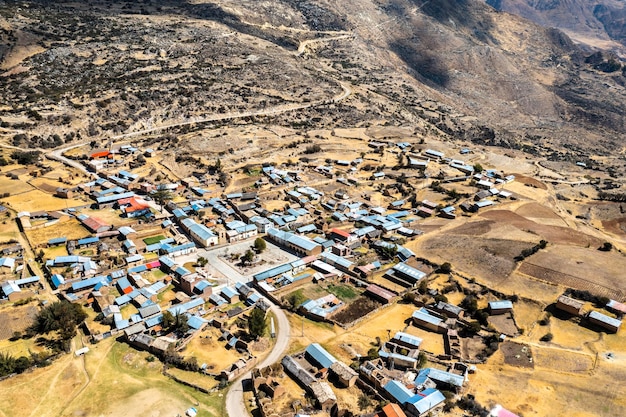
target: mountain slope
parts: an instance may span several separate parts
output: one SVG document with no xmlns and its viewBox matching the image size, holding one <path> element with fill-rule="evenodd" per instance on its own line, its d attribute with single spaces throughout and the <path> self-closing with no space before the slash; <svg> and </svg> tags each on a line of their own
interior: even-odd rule
<svg viewBox="0 0 626 417">
<path fill-rule="evenodd" d="M 597 2 L 593 2 L 582 0 L 487 0 L 488 4 L 499 10 L 509 12 L 528 19 L 543 26 L 559 28 L 583 44 L 608 49 L 618 48 L 624 52 L 624 49 L 615 44 L 607 41 L 612 40 L 624 46 L 626 45 L 626 9 L 623 2 L 615 0 L 604 0 Z"/>
<path fill-rule="evenodd" d="M 0 83 L 5 93 L 0 99 L 3 136 L 15 145 L 54 146 L 77 137 L 95 139 L 227 113 L 248 111 L 288 104 L 324 103 L 341 94 L 343 84 L 351 84 L 351 96 L 337 104 L 312 106 L 273 116 L 273 122 L 306 128 L 365 125 L 382 122 L 414 126 L 418 132 L 544 152 L 556 149 L 573 155 L 581 152 L 605 153 L 622 148 L 620 137 L 626 128 L 623 115 L 626 111 L 625 79 L 620 66 L 606 73 L 585 60 L 586 55 L 563 32 L 538 26 L 511 14 L 499 12 L 480 0 L 391 0 L 383 3 L 376 0 L 292 0 L 256 1 L 252 0 L 130 2 L 101 0 L 90 2 L 88 7 L 74 2 L 30 2 L 28 7 L 11 0 L 0 5 L 0 25 L 3 29 L 3 72 Z"/>
</svg>

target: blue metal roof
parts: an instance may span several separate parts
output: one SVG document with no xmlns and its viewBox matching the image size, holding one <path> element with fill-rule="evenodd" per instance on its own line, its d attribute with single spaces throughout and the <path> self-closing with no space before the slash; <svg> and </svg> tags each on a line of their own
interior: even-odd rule
<svg viewBox="0 0 626 417">
<path fill-rule="evenodd" d="M 445 401 L 445 396 L 438 390 L 431 388 L 425 390 L 411 398 L 408 402 L 414 405 L 420 415 L 425 415 L 427 412 L 440 404 Z"/>
<path fill-rule="evenodd" d="M 49 240 L 48 243 L 48 245 L 56 245 L 63 244 L 67 242 L 67 238 L 65 237 L 57 237 L 59 238 L 54 238 Z"/>
<path fill-rule="evenodd" d="M 202 280 L 198 282 L 197 282 L 193 289 L 195 289 L 201 292 L 205 290 L 207 287 L 211 287 L 212 285 L 206 280 Z"/>
<path fill-rule="evenodd" d="M 205 323 L 207 323 L 208 322 L 204 319 L 198 316 L 192 316 L 188 319 L 187 323 L 190 327 L 196 330 L 202 328 Z"/>
<path fill-rule="evenodd" d="M 95 286 L 99 283 L 104 282 L 106 286 L 107 285 L 109 285 L 105 276 L 98 276 L 96 277 L 95 277 L 76 282 L 72 283 L 72 291 L 76 291 L 84 289 Z"/>
<path fill-rule="evenodd" d="M 438 382 L 459 387 L 461 387 L 466 379 L 462 376 L 438 369 L 434 368 L 425 368 L 420 371 L 419 374 L 420 377 L 426 376 L 432 380 Z"/>
<path fill-rule="evenodd" d="M 254 275 L 253 277 L 255 281 L 261 281 L 278 276 L 286 272 L 291 272 L 292 268 L 291 264 L 285 264 L 262 272 Z"/>
<path fill-rule="evenodd" d="M 147 266 L 145 265 L 139 265 L 134 267 L 128 268 L 128 272 L 131 273 L 138 273 L 143 272 L 147 270 Z"/>
<path fill-rule="evenodd" d="M 426 309 L 422 308 L 420 309 L 415 311 L 412 315 L 412 317 L 422 321 L 425 322 L 430 323 L 434 325 L 439 325 L 442 321 L 441 319 L 433 315 L 429 314 L 429 313 Z"/>
<path fill-rule="evenodd" d="M 386 392 L 399 404 L 404 404 L 410 399 L 414 396 L 414 393 L 408 389 L 405 385 L 400 382 L 396 380 L 392 380 L 383 387 Z"/>
<path fill-rule="evenodd" d="M 171 308 L 167 310 L 174 315 L 184 313 L 196 307 L 198 307 L 204 304 L 204 300 L 201 298 L 196 298 L 187 302 L 171 307 Z"/>
<path fill-rule="evenodd" d="M 320 365 L 324 368 L 329 368 L 332 364 L 338 361 L 320 345 L 317 343 L 312 343 L 306 348 L 305 352 L 309 355 Z"/>
<path fill-rule="evenodd" d="M 132 299 L 130 295 L 129 294 L 125 294 L 116 298 L 115 299 L 115 304 L 119 306 L 125 305 L 125 304 L 129 303 Z"/>
<path fill-rule="evenodd" d="M 159 315 L 148 318 L 144 321 L 145 324 L 147 328 L 150 328 L 155 326 L 163 322 L 163 316 L 164 315 L 160 314 Z"/>
<path fill-rule="evenodd" d="M 232 297 L 238 296 L 238 292 L 234 289 L 230 287 L 224 287 L 220 293 L 229 298 L 234 298 Z"/>
<path fill-rule="evenodd" d="M 61 284 L 65 283 L 65 279 L 61 275 L 57 274 L 53 274 L 51 277 L 51 279 L 54 289 L 57 289 Z"/>
</svg>

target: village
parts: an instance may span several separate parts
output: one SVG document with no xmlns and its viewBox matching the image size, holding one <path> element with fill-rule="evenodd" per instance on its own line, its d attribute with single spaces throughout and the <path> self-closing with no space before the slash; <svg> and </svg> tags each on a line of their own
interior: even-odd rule
<svg viewBox="0 0 626 417">
<path fill-rule="evenodd" d="M 80 330 L 92 345 L 111 338 L 153 355 L 171 367 L 194 372 L 214 381 L 206 393 L 238 383 L 250 371 L 247 406 L 265 417 L 306 415 L 335 416 L 362 415 L 423 417 L 462 410 L 475 416 L 484 411 L 467 391 L 478 368 L 501 348 L 521 366 L 532 366 L 533 357 L 523 345 L 508 341 L 525 333 L 515 314 L 519 296 L 483 285 L 455 270 L 456 262 L 436 263 L 421 255 L 416 244 L 433 227 L 424 221 L 435 219 L 440 226 L 496 207 L 529 199 L 518 192 L 532 182 L 518 183 L 515 173 L 481 167 L 479 150 L 468 147 L 432 146 L 385 138 L 363 142 L 352 159 L 315 158 L 321 147 L 306 141 L 293 146 L 302 150 L 300 161 L 248 164 L 242 171 L 247 185 L 233 186 L 233 173 L 219 157 L 208 166 L 188 156 L 176 162 L 201 165 L 190 175 L 171 182 L 173 175 L 148 163 L 163 152 L 137 142 L 98 148 L 90 146 L 75 147 L 53 161 L 38 159 L 37 168 L 54 162 L 56 171 L 67 169 L 72 175 L 59 175 L 58 187 L 47 187 L 48 194 L 67 208 L 48 209 L 35 203 L 28 211 L 8 200 L 1 208 L 18 228 L 22 238 L 2 243 L 0 263 L 2 303 L 20 305 L 39 299 L 40 307 L 57 299 L 82 305 L 89 313 Z M 573 290 L 556 297 L 550 314 L 602 333 L 619 333 L 626 306 L 618 291 L 613 298 Z M 332 342 L 295 345 L 277 363 L 258 367 L 278 337 L 297 337 L 296 317 L 301 317 L 303 337 L 305 321 L 360 334 L 337 345 Z M 389 324 L 383 333 L 367 333 L 367 322 L 385 317 Z M 250 334 L 251 316 L 262 311 L 264 327 L 258 334 Z M 276 313 L 291 316 L 291 335 L 282 335 Z M 542 240 L 519 254 L 522 260 L 545 248 L 548 242 Z M 504 403 L 492 409 L 490 416 L 513 416 Z M 19 338 L 23 328 L 4 328 L 2 338 Z M 11 173 L 19 179 L 30 174 L 18 167 Z M 90 344 L 74 353 L 88 356 Z M 416 188 L 429 198 L 417 198 Z"/>
</svg>

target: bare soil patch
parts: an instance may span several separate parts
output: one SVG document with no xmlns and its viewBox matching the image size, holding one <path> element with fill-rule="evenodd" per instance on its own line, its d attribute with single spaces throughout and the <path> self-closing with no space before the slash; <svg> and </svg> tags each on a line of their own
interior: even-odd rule
<svg viewBox="0 0 626 417">
<path fill-rule="evenodd" d="M 525 368 L 534 368 L 533 353 L 531 350 L 530 346 L 509 341 L 506 341 L 500 345 L 500 349 L 504 357 L 504 362 L 509 365 Z"/>
<path fill-rule="evenodd" d="M 36 307 L 32 306 L 26 306 L 28 307 L 13 309 L 0 313 L 0 340 L 3 340 L 11 338 L 15 332 L 23 332 L 27 327 L 31 325 L 38 311 Z"/>
<path fill-rule="evenodd" d="M 616 235 L 622 236 L 626 236 L 626 217 L 621 217 L 623 218 L 619 218 L 608 220 L 602 220 L 602 226 L 607 232 L 612 233 Z"/>
<path fill-rule="evenodd" d="M 556 348 L 541 347 L 541 348 L 533 348 L 535 366 L 540 367 L 547 368 L 562 372 L 583 373 L 593 370 L 594 358 L 588 354 L 574 352 Z"/>
<path fill-rule="evenodd" d="M 572 247 L 564 248 L 556 246 L 537 253 L 521 265 L 520 272 L 547 281 L 580 289 L 586 289 L 597 295 L 601 295 L 618 300 L 623 300 L 626 293 L 626 284 L 623 280 L 623 272 L 626 268 L 626 259 L 614 252 L 603 252 L 590 248 L 578 248 Z"/>
<path fill-rule="evenodd" d="M 515 181 L 535 187 L 541 189 L 546 190 L 547 186 L 542 182 L 534 178 L 525 176 L 520 174 L 515 173 Z"/>
<path fill-rule="evenodd" d="M 490 316 L 488 319 L 488 322 L 495 327 L 498 332 L 511 336 L 516 334 L 518 330 L 512 315 L 509 313 L 506 314 Z"/>
<path fill-rule="evenodd" d="M 517 214 L 507 210 L 490 210 L 480 215 L 481 217 L 517 227 L 517 228 L 537 235 L 550 243 L 577 246 L 593 246 L 598 247 L 602 242 L 600 239 L 569 228 L 557 226 L 539 224 Z"/>
<path fill-rule="evenodd" d="M 361 296 L 353 302 L 333 316 L 333 319 L 337 322 L 344 325 L 348 325 L 356 320 L 365 316 L 383 305 L 381 303 L 364 296 Z"/>
<path fill-rule="evenodd" d="M 454 267 L 473 275 L 484 279 L 492 283 L 497 283 L 505 279 L 515 268 L 514 258 L 520 254 L 522 250 L 529 247 L 529 243 L 502 239 L 489 239 L 477 237 L 446 235 L 432 237 L 421 242 L 421 247 L 417 250 L 429 258 L 433 256 L 438 258 L 434 261 L 450 262 Z"/>
<path fill-rule="evenodd" d="M 625 298 L 621 291 L 606 287 L 585 279 L 533 264 L 525 261 L 518 270 L 522 273 L 552 283 L 581 290 L 587 290 L 596 295 L 603 296 L 621 301 Z"/>
<path fill-rule="evenodd" d="M 496 222 L 488 220 L 481 220 L 477 221 L 469 222 L 460 226 L 450 230 L 450 233 L 455 234 L 465 235 L 472 236 L 479 236 L 484 234 L 490 231 L 492 225 Z"/>
</svg>

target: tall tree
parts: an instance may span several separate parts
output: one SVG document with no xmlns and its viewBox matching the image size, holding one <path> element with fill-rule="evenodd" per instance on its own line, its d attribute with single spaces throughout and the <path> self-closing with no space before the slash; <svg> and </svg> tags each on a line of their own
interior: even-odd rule
<svg viewBox="0 0 626 417">
<path fill-rule="evenodd" d="M 152 198 L 160 205 L 161 211 L 162 213 L 165 204 L 173 199 L 173 196 L 170 190 L 164 188 L 160 188 L 158 189 L 152 193 Z"/>
<path fill-rule="evenodd" d="M 267 326 L 267 322 L 266 318 L 265 313 L 261 308 L 255 307 L 251 312 L 248 319 L 248 328 L 250 335 L 256 339 L 263 335 Z"/>
<path fill-rule="evenodd" d="M 267 247 L 266 243 L 264 239 L 260 237 L 257 237 L 254 242 L 254 246 L 255 250 L 259 253 L 263 252 L 266 248 Z"/>
</svg>

